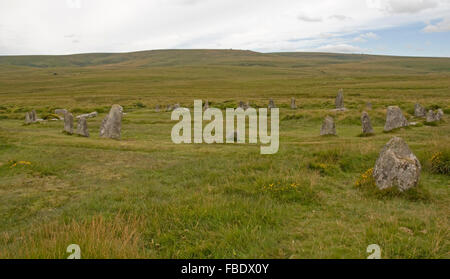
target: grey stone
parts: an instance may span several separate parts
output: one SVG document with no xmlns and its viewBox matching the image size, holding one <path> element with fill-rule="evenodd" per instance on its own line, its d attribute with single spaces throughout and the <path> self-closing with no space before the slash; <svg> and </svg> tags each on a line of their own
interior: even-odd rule
<svg viewBox="0 0 450 279">
<path fill-rule="evenodd" d="M 426 122 L 433 122 L 438 121 L 438 116 L 431 110 L 430 109 L 426 115 Z"/>
<path fill-rule="evenodd" d="M 172 111 L 172 107 L 170 104 L 168 106 L 167 104 L 166 111 Z"/>
<path fill-rule="evenodd" d="M 94 112 L 89 113 L 76 116 L 77 119 L 84 118 L 93 118 L 97 116 L 98 116 L 98 112 L 94 111 Z"/>
<path fill-rule="evenodd" d="M 295 102 L 295 98 L 291 98 L 291 109 L 296 109 L 297 107 Z"/>
<path fill-rule="evenodd" d="M 442 118 L 444 114 L 443 110 L 439 108 L 437 111 L 436 116 L 436 117 L 439 122 Z"/>
<path fill-rule="evenodd" d="M 243 101 L 240 101 L 238 107 L 244 109 L 245 111 L 245 105 Z"/>
<path fill-rule="evenodd" d="M 29 112 L 26 112 L 25 119 L 25 124 L 30 124 L 34 123 L 38 121 L 42 121 L 42 119 L 37 119 L 37 115 L 35 110 L 33 110 Z"/>
<path fill-rule="evenodd" d="M 78 119 L 77 134 L 81 136 L 88 137 L 89 137 L 89 133 L 87 125 L 87 121 L 86 118 L 82 117 Z"/>
<path fill-rule="evenodd" d="M 397 128 L 409 126 L 407 119 L 404 116 L 401 110 L 398 106 L 389 106 L 387 109 L 386 122 L 384 127 L 384 131 L 390 131 Z"/>
<path fill-rule="evenodd" d="M 54 113 L 60 115 L 64 116 L 68 111 L 65 109 L 55 109 Z"/>
<path fill-rule="evenodd" d="M 115 139 L 120 139 L 121 137 L 121 131 L 123 112 L 123 108 L 119 105 L 116 104 L 111 107 L 109 114 L 103 119 L 100 129 L 100 136 L 103 137 Z"/>
<path fill-rule="evenodd" d="M 204 104 L 203 109 L 206 110 L 209 108 L 209 102 L 207 99 Z"/>
<path fill-rule="evenodd" d="M 320 133 L 321 136 L 326 135 L 336 135 L 336 130 L 334 120 L 332 117 L 328 116 L 326 116 L 322 125 Z"/>
<path fill-rule="evenodd" d="M 425 108 L 420 105 L 421 104 L 416 103 L 414 107 L 414 116 L 417 117 L 424 117 L 426 116 L 426 112 Z"/>
<path fill-rule="evenodd" d="M 69 112 L 67 112 L 64 116 L 64 132 L 65 132 L 69 134 L 73 134 L 73 115 Z"/>
<path fill-rule="evenodd" d="M 379 189 L 385 189 L 397 186 L 400 191 L 404 191 L 417 185 L 420 177 L 421 165 L 419 161 L 409 148 L 407 144 L 400 137 L 393 137 L 382 149 L 376 162 L 373 172 L 373 176 L 376 184 Z"/>
<path fill-rule="evenodd" d="M 271 99 L 269 100 L 268 109 L 275 108 L 277 107 L 275 105 L 273 99 Z"/>
<path fill-rule="evenodd" d="M 363 111 L 362 114 L 361 118 L 362 128 L 362 133 L 365 134 L 373 134 L 374 132 L 371 123 L 370 118 L 367 112 Z"/>
<path fill-rule="evenodd" d="M 335 105 L 336 109 L 343 109 L 344 107 L 344 102 L 343 89 L 340 89 L 338 92 L 337 96 L 335 100 Z"/>
<path fill-rule="evenodd" d="M 155 110 L 156 112 L 160 112 L 160 105 L 156 105 Z"/>
<path fill-rule="evenodd" d="M 371 102 L 367 102 L 366 104 L 366 108 L 372 110 L 373 107 Z"/>
</svg>

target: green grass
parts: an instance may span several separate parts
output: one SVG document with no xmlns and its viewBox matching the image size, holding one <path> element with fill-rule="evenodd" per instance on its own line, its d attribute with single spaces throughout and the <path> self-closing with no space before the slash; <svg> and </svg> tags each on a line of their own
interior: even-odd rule
<svg viewBox="0 0 450 279">
<path fill-rule="evenodd" d="M 381 245 L 383 258 L 449 258 L 450 179 L 448 175 L 434 172 L 429 161 L 433 154 L 450 149 L 450 125 L 446 114 L 438 127 L 423 125 L 384 134 L 385 107 L 398 104 L 409 120 L 416 121 L 408 113 L 417 101 L 424 107 L 440 106 L 446 113 L 450 107 L 450 58 L 418 58 L 310 53 L 261 53 L 225 50 L 170 50 L 119 54 L 96 54 L 65 56 L 0 57 L 0 258 L 66 258 L 66 246 L 72 243 L 80 244 L 83 258 L 367 258 L 366 247 L 373 243 Z M 249 101 L 253 107 L 266 107 L 270 97 L 280 109 L 280 149 L 275 155 L 260 155 L 258 144 L 173 144 L 170 138 L 173 123 L 168 112 L 154 112 L 155 105 L 179 104 L 192 108 L 194 99 L 208 99 L 212 108 L 236 107 L 240 101 Z M 365 171 L 373 166 L 381 148 L 393 135 L 403 137 L 423 165 L 419 188 L 406 193 L 381 193 L 372 188 L 355 188 L 355 182 Z M 64 135 L 62 121 L 51 121 L 23 126 L 25 112 L 35 108 L 39 117 L 50 115 L 56 108 L 66 108 L 76 115 L 97 110 L 100 116 L 87 120 L 91 138 Z M 102 139 L 98 134 L 101 121 L 113 103 L 122 104 L 125 112 L 121 141 Z M 372 137 L 361 137 L 360 115 L 370 101 L 374 109 L 368 110 L 375 133 Z M 319 137 L 320 128 L 326 114 L 335 118 L 338 137 Z M 331 112 L 338 88 L 343 88 L 347 112 Z M 289 109 L 290 97 L 295 97 L 298 109 Z M 30 163 L 13 165 L 22 160 Z"/>
</svg>

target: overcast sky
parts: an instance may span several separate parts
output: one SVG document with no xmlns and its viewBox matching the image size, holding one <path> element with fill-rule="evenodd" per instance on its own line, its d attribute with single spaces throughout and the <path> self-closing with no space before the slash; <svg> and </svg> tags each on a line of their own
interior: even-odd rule
<svg viewBox="0 0 450 279">
<path fill-rule="evenodd" d="M 444 0 L 239 0 L 31 0 L 0 0 L 0 55 L 27 54 L 65 54 L 95 52 L 124 52 L 157 49 L 231 49 L 247 49 L 262 52 L 289 51 L 320 51 L 331 52 L 450 57 L 450 0 Z"/>
</svg>

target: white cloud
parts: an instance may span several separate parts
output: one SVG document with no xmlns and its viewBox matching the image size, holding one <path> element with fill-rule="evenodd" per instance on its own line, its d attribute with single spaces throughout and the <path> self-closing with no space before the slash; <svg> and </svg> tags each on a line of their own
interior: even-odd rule
<svg viewBox="0 0 450 279">
<path fill-rule="evenodd" d="M 423 31 L 428 33 L 437 32 L 446 32 L 450 31 L 450 18 L 446 18 L 435 24 L 428 24 L 423 30 Z"/>
<path fill-rule="evenodd" d="M 321 22 L 322 20 L 322 18 L 320 17 L 316 17 L 305 15 L 302 14 L 302 15 L 297 16 L 298 20 L 309 22 Z"/>
<path fill-rule="evenodd" d="M 417 13 L 428 9 L 435 8 L 438 6 L 437 0 L 365 0 L 368 7 L 395 14 L 396 13 L 402 14 L 403 13 Z"/>
<path fill-rule="evenodd" d="M 353 41 L 358 42 L 365 42 L 369 40 L 370 39 L 378 39 L 379 37 L 378 35 L 372 32 L 367 32 L 369 33 L 364 33 L 359 35 L 359 36 L 354 38 Z"/>
<path fill-rule="evenodd" d="M 359 47 L 347 44 L 330 44 L 322 46 L 321 46 L 315 49 L 318 51 L 323 52 L 328 52 L 347 53 L 359 53 L 368 52 L 368 50 L 363 49 Z"/>
</svg>

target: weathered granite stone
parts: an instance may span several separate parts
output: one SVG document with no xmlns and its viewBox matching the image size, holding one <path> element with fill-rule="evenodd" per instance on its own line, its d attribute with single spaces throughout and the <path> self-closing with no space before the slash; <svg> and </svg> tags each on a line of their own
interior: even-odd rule
<svg viewBox="0 0 450 279">
<path fill-rule="evenodd" d="M 64 132 L 65 132 L 69 134 L 73 134 L 73 115 L 69 112 L 67 112 L 64 116 Z"/>
<path fill-rule="evenodd" d="M 414 107 L 414 116 L 417 117 L 424 117 L 426 116 L 426 112 L 425 108 L 420 105 L 421 104 L 416 103 Z"/>
<path fill-rule="evenodd" d="M 397 187 L 401 192 L 416 186 L 419 180 L 421 168 L 421 164 L 415 155 L 411 151 L 406 143 L 400 137 L 393 137 L 382 149 L 377 160 L 373 171 L 373 175 L 376 184 L 379 189 L 386 189 L 392 187 Z"/>
<path fill-rule="evenodd" d="M 336 130 L 334 120 L 332 117 L 328 116 L 326 116 L 322 125 L 320 133 L 321 136 L 326 135 L 336 135 Z"/>
<path fill-rule="evenodd" d="M 296 109 L 297 107 L 295 102 L 295 98 L 291 98 L 291 109 Z"/>
<path fill-rule="evenodd" d="M 122 118 L 123 114 L 123 109 L 120 105 L 114 104 L 116 105 L 113 105 L 109 113 L 104 119 L 101 125 L 100 132 L 100 136 L 103 137 L 115 139 L 120 139 L 121 135 Z"/>
<path fill-rule="evenodd" d="M 271 99 L 269 100 L 268 109 L 275 108 L 276 108 L 274 103 L 273 99 Z"/>
<path fill-rule="evenodd" d="M 437 116 L 432 110 L 429 110 L 427 114 L 426 115 L 426 122 L 433 122 L 438 121 Z"/>
<path fill-rule="evenodd" d="M 89 113 L 76 116 L 77 119 L 84 118 L 93 118 L 97 116 L 98 116 L 98 112 L 94 111 L 94 112 Z"/>
<path fill-rule="evenodd" d="M 384 127 L 384 131 L 390 131 L 397 128 L 409 126 L 407 119 L 404 116 L 401 110 L 398 106 L 389 106 L 387 109 L 386 122 Z"/>
<path fill-rule="evenodd" d="M 338 92 L 337 96 L 335 100 L 335 103 L 336 109 L 340 109 L 344 108 L 344 102 L 343 89 L 340 89 Z"/>
<path fill-rule="evenodd" d="M 82 117 L 78 119 L 77 134 L 81 136 L 88 137 L 89 137 L 89 133 L 87 125 L 87 121 L 85 117 Z"/>
<path fill-rule="evenodd" d="M 370 118 L 367 112 L 363 111 L 361 118 L 362 128 L 362 133 L 366 135 L 369 134 L 373 134 L 374 132 L 371 123 Z"/>
<path fill-rule="evenodd" d="M 436 117 L 436 118 L 439 122 L 441 120 L 444 114 L 443 110 L 440 108 L 437 110 Z"/>
<path fill-rule="evenodd" d="M 25 119 L 25 124 L 29 124 L 33 123 L 32 116 L 31 112 L 26 112 Z"/>
</svg>

